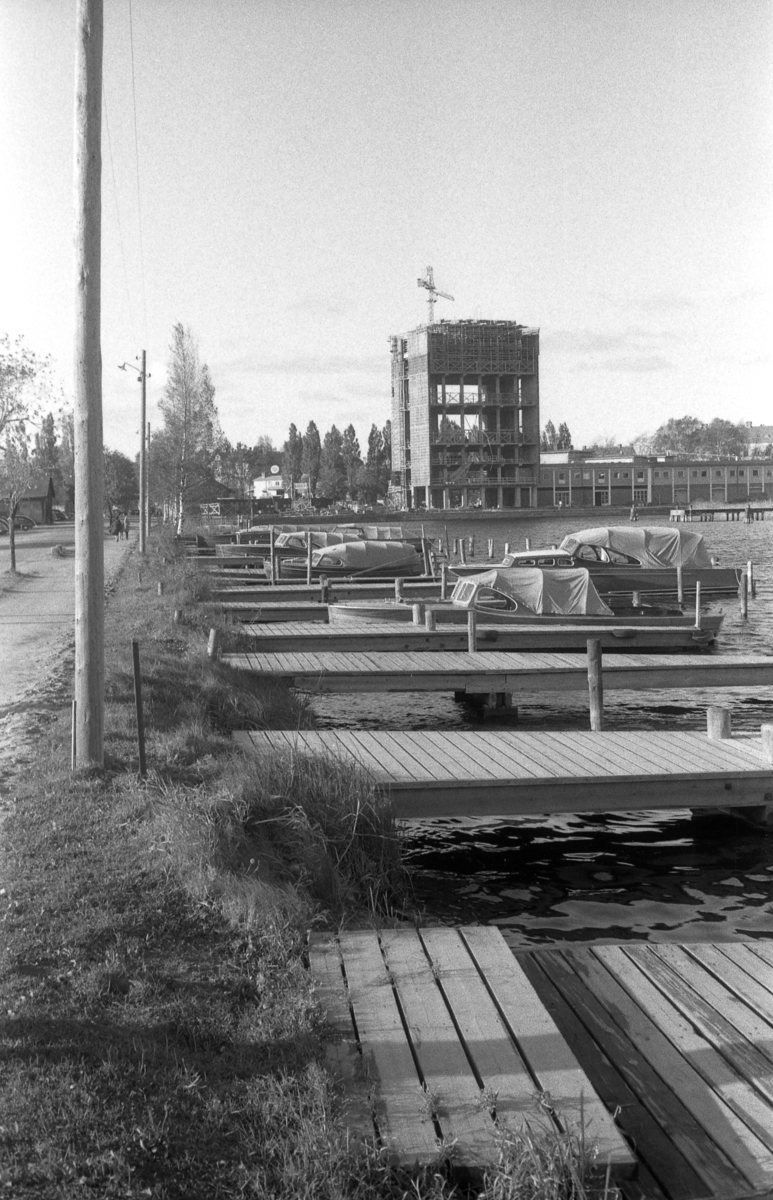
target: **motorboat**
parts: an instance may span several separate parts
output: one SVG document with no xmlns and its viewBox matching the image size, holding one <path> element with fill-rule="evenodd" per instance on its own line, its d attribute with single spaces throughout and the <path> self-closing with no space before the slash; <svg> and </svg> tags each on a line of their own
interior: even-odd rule
<svg viewBox="0 0 773 1200">
<path fill-rule="evenodd" d="M 331 579 L 348 578 L 409 577 L 423 575 L 425 568 L 424 558 L 415 544 L 406 542 L 387 540 L 380 541 L 359 539 L 326 546 L 312 551 L 311 574 L 316 579 L 323 575 Z M 308 569 L 307 555 L 280 559 L 281 578 L 306 578 Z"/>
<path fill-rule="evenodd" d="M 678 589 L 677 568 L 681 569 L 683 593 L 694 592 L 696 582 L 700 582 L 702 595 L 731 594 L 738 590 L 742 568 L 720 566 L 712 559 L 702 535 L 682 527 L 637 526 L 632 527 L 593 527 L 567 535 L 557 547 L 518 552 L 504 556 L 503 565 L 519 569 L 536 567 L 562 570 L 583 567 L 590 572 L 597 591 L 604 596 L 637 592 L 675 593 Z"/>
<path fill-rule="evenodd" d="M 675 640 L 681 648 L 709 645 L 714 642 L 723 622 L 723 613 L 689 613 L 652 609 L 642 606 L 617 613 L 600 596 L 589 571 L 584 568 L 508 568 L 496 567 L 457 580 L 449 601 L 429 602 L 424 608 L 433 612 L 437 624 L 467 622 L 469 611 L 474 610 L 481 624 L 536 628 L 556 627 L 608 632 L 615 637 L 641 642 L 644 631 L 661 632 L 668 637 L 669 649 Z M 394 601 L 348 601 L 329 605 L 330 623 L 348 620 L 409 621 L 413 619 L 412 603 Z M 652 634 L 647 634 L 645 649 L 654 649 Z"/>
</svg>

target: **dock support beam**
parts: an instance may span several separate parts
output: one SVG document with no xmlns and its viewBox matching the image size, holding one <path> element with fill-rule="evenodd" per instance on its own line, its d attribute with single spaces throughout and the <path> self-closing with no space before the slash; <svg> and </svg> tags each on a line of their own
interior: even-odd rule
<svg viewBox="0 0 773 1200">
<path fill-rule="evenodd" d="M 600 639 L 589 639 L 587 643 L 587 661 L 590 713 L 590 727 L 593 732 L 601 732 L 604 726 L 603 717 L 604 704 L 603 693 L 602 651 Z"/>
</svg>

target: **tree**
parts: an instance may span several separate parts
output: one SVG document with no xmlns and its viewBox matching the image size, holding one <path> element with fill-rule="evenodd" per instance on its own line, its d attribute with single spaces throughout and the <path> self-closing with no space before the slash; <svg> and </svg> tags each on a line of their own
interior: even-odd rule
<svg viewBox="0 0 773 1200">
<path fill-rule="evenodd" d="M 108 518 L 112 521 L 114 509 L 126 511 L 138 504 L 139 484 L 136 464 L 119 451 L 114 451 L 104 448 L 104 473 L 105 507 Z"/>
<path fill-rule="evenodd" d="M 316 489 L 320 471 L 321 443 L 318 429 L 314 421 L 310 421 L 303 436 L 302 455 L 302 471 L 308 476 L 309 496 L 314 497 L 316 493 Z"/>
<path fill-rule="evenodd" d="M 60 466 L 59 459 L 59 447 L 56 434 L 56 426 L 53 414 L 49 412 L 43 420 L 39 431 L 35 436 L 35 444 L 33 452 L 33 459 L 37 470 L 50 476 L 59 473 Z"/>
<path fill-rule="evenodd" d="M 5 427 L 5 444 L 0 461 L 0 495 L 7 505 L 9 528 L 9 569 L 11 573 L 16 574 L 15 520 L 20 500 L 27 493 L 35 471 L 29 451 L 26 435 L 22 428 Z"/>
<path fill-rule="evenodd" d="M 673 453 L 696 457 L 724 457 L 745 456 L 747 452 L 748 433 L 744 425 L 717 418 L 706 424 L 691 415 L 676 419 L 671 419 L 657 429 L 655 433 L 640 444 L 641 451 L 653 454 Z"/>
<path fill-rule="evenodd" d="M 294 423 L 291 423 L 286 441 L 283 446 L 281 463 L 284 488 L 293 496 L 295 486 L 299 483 L 303 470 L 303 440 Z"/>
<path fill-rule="evenodd" d="M 552 421 L 548 420 L 545 426 L 540 439 L 540 448 L 544 451 L 550 451 L 557 448 L 557 434 Z"/>
<path fill-rule="evenodd" d="M 334 500 L 342 499 L 346 489 L 346 468 L 343 453 L 343 436 L 334 424 L 325 435 L 321 449 L 318 482 L 322 496 Z"/>
<path fill-rule="evenodd" d="M 570 431 L 566 423 L 562 422 L 559 426 L 556 444 L 556 449 L 561 450 L 568 450 L 572 449 L 572 439 Z"/>
<path fill-rule="evenodd" d="M 354 427 L 351 423 L 343 432 L 342 452 L 346 481 L 346 490 L 350 500 L 355 498 L 360 471 L 362 467 L 362 461 L 359 444 Z"/>
<path fill-rule="evenodd" d="M 391 472 L 391 426 L 388 422 L 383 432 L 373 423 L 368 438 L 368 447 L 365 462 L 359 473 L 359 485 L 368 503 L 372 504 L 387 494 Z"/>
<path fill-rule="evenodd" d="M 12 341 L 6 333 L 0 336 L 0 437 L 10 430 L 23 430 L 26 422 L 34 415 L 38 390 L 50 364 L 48 359 L 41 359 L 26 347 L 21 337 Z"/>
<path fill-rule="evenodd" d="M 182 534 L 185 508 L 212 478 L 212 465 L 215 453 L 222 439 L 214 398 L 215 390 L 206 364 L 200 364 L 197 344 L 190 329 L 178 323 L 174 326 L 166 386 L 159 406 L 163 420 L 164 443 L 155 459 L 156 466 L 170 472 L 173 485 L 174 513 L 178 535 Z"/>
</svg>

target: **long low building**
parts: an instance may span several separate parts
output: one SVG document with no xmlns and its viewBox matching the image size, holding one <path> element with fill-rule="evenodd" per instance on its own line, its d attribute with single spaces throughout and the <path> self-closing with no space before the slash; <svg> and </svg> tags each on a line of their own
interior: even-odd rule
<svg viewBox="0 0 773 1200">
<path fill-rule="evenodd" d="M 589 457 L 578 451 L 541 452 L 537 491 L 537 507 L 594 507 L 637 505 L 683 506 L 703 502 L 726 504 L 758 503 L 773 499 L 773 458 L 722 459 L 702 460 L 680 457 L 630 456 Z"/>
</svg>

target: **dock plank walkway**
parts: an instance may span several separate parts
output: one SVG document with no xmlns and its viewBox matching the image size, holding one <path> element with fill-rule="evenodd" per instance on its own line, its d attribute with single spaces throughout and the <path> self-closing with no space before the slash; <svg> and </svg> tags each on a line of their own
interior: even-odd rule
<svg viewBox="0 0 773 1200">
<path fill-rule="evenodd" d="M 429 632 L 425 627 L 394 622 L 352 621 L 340 625 L 289 621 L 269 626 L 244 623 L 241 632 L 256 639 L 259 651 L 369 651 L 375 649 L 386 651 L 450 651 L 467 649 L 468 635 L 465 627 L 446 625 Z M 684 653 L 704 647 L 691 641 L 693 630 L 686 628 L 623 627 L 607 630 L 567 624 L 547 627 L 490 625 L 479 625 L 477 631 L 478 649 L 487 654 L 493 649 L 517 651 L 585 651 L 588 638 L 599 638 L 605 651 L 618 652 L 624 648 L 639 651 L 661 652 L 665 650 Z"/>
<path fill-rule="evenodd" d="M 598 1147 L 600 1163 L 620 1179 L 635 1171 L 635 1158 L 531 983 L 495 928 L 467 927 L 457 930 L 448 928 L 344 931 L 339 936 L 314 934 L 310 946 L 310 965 L 328 1021 L 329 1041 L 342 1047 L 347 1066 L 343 1078 L 352 1112 L 349 1124 L 361 1136 L 373 1136 L 388 1149 L 393 1160 L 406 1165 L 434 1160 L 442 1147 L 454 1143 L 454 1161 L 469 1168 L 482 1168 L 497 1161 L 499 1128 L 529 1125 L 555 1131 L 568 1125 Z M 349 1064 L 353 1046 L 361 1056 L 360 1076 Z M 351 1012 L 348 1027 L 340 1014 Z"/>
<path fill-rule="evenodd" d="M 318 693 L 444 691 L 479 693 L 562 692 L 569 690 L 588 690 L 587 656 L 568 653 L 530 653 L 487 651 L 484 656 L 460 652 L 383 652 L 376 650 L 370 652 L 252 653 L 223 655 L 221 660 L 236 669 L 286 680 L 299 690 Z M 729 687 L 773 687 L 773 657 L 622 654 L 608 653 L 603 658 L 603 680 L 605 689 L 643 689 Z"/>
<path fill-rule="evenodd" d="M 636 1149 L 640 1168 L 635 1191 L 625 1184 L 626 1194 L 664 1200 L 740 1200 L 773 1195 L 773 942 L 758 940 L 736 943 L 567 945 L 516 952 L 516 958 L 606 1106 L 618 1112 L 617 1122 Z"/>
<path fill-rule="evenodd" d="M 247 752 L 321 755 L 346 763 L 355 761 L 392 799 L 397 817 L 404 819 L 449 816 L 485 816 L 508 817 L 535 813 L 617 811 L 670 808 L 773 806 L 773 764 L 766 760 L 761 737 L 747 734 L 711 741 L 705 734 L 691 731 L 517 732 L 408 732 L 327 730 L 236 732 L 233 741 Z"/>
</svg>

